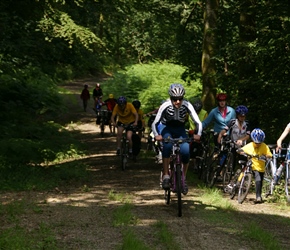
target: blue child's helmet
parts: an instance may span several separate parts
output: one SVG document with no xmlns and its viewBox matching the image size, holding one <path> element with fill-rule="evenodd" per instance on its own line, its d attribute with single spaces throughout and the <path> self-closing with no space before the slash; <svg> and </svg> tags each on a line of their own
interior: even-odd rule
<svg viewBox="0 0 290 250">
<path fill-rule="evenodd" d="M 126 97 L 122 96 L 120 96 L 117 101 L 118 104 L 120 105 L 124 105 L 128 102 L 127 101 Z"/>
<path fill-rule="evenodd" d="M 265 134 L 261 129 L 257 128 L 255 129 L 251 132 L 251 138 L 253 141 L 253 142 L 257 143 L 261 143 L 263 142 L 265 138 Z"/>
<path fill-rule="evenodd" d="M 237 106 L 236 110 L 235 110 L 237 115 L 246 115 L 248 112 L 248 108 L 246 106 L 240 105 L 238 106 Z"/>
</svg>

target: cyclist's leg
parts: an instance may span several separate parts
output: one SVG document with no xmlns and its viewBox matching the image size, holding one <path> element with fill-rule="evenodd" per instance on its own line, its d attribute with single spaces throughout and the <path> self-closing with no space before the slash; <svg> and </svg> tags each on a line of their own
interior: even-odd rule
<svg viewBox="0 0 290 250">
<path fill-rule="evenodd" d="M 121 139 L 124 128 L 120 125 L 122 125 L 119 121 L 117 124 L 117 134 L 116 138 L 117 144 L 117 150 L 120 149 L 121 145 Z"/>
<path fill-rule="evenodd" d="M 256 171 L 252 171 L 254 172 L 255 181 L 256 197 L 256 202 L 262 202 L 262 184 L 264 173 Z"/>
<path fill-rule="evenodd" d="M 163 169 L 163 179 L 162 186 L 164 189 L 168 189 L 169 187 L 169 172 L 170 156 L 172 147 L 172 143 L 163 143 L 162 155 Z M 162 131 L 161 135 L 164 138 L 172 137 L 170 131 L 166 126 Z"/>
<path fill-rule="evenodd" d="M 128 142 L 129 140 L 129 153 L 132 153 L 132 143 L 133 145 L 132 141 L 132 137 L 133 131 L 132 130 L 128 130 L 126 131 L 127 137 Z"/>
</svg>

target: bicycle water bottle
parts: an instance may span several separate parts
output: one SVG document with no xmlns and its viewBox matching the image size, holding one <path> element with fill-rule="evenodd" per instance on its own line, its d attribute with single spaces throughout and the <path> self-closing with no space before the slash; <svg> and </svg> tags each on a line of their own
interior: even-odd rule
<svg viewBox="0 0 290 250">
<path fill-rule="evenodd" d="M 281 176 L 282 170 L 283 172 L 283 166 L 284 168 L 283 163 L 281 163 L 279 167 L 276 171 L 274 179 L 274 183 L 277 184 L 278 184 L 278 182 Z"/>
<path fill-rule="evenodd" d="M 244 175 L 244 172 L 241 172 L 238 178 L 238 182 L 242 182 L 241 181 Z"/>
</svg>

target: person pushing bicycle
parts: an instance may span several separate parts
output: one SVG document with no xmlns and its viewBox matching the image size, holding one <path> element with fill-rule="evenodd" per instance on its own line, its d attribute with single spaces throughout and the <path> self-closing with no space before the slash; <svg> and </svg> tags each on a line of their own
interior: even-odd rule
<svg viewBox="0 0 290 250">
<path fill-rule="evenodd" d="M 262 185 L 264 176 L 265 168 L 265 163 L 266 158 L 271 158 L 272 154 L 268 146 L 264 143 L 265 135 L 265 134 L 261 129 L 257 128 L 251 132 L 251 138 L 253 142 L 251 142 L 242 147 L 237 150 L 237 153 L 241 154 L 245 153 L 248 155 L 255 155 L 260 157 L 259 159 L 255 158 L 252 159 L 252 170 L 254 174 L 255 179 L 256 193 L 256 199 L 255 203 L 262 203 L 262 199 L 261 195 L 262 191 Z M 261 156 L 265 159 L 263 160 L 262 161 Z"/>
<path fill-rule="evenodd" d="M 250 127 L 248 120 L 246 120 L 246 116 L 248 112 L 248 108 L 247 107 L 243 105 L 238 105 L 235 110 L 237 119 L 231 119 L 227 125 L 222 129 L 218 136 L 218 137 L 217 141 L 220 145 L 222 137 L 226 136 L 230 136 L 231 141 L 235 143 L 235 147 L 232 152 L 233 154 L 233 169 L 235 169 L 237 159 L 236 154 L 236 150 L 246 144 L 250 137 L 251 130 Z"/>
<path fill-rule="evenodd" d="M 113 126 L 117 126 L 117 138 L 116 136 L 117 144 L 117 150 L 116 154 L 120 156 L 120 151 L 122 132 L 123 134 L 124 126 L 122 125 L 130 125 L 130 124 L 136 127 L 138 122 L 138 114 L 135 108 L 132 103 L 127 102 L 127 101 L 126 97 L 122 96 L 120 96 L 117 101 L 117 105 L 114 108 L 111 119 Z M 127 138 L 129 142 L 129 154 L 132 154 L 132 136 L 133 132 L 131 127 L 129 127 L 126 132 L 127 132 Z M 115 117 L 118 116 L 118 122 L 116 123 Z"/>
<path fill-rule="evenodd" d="M 163 138 L 187 138 L 188 136 L 186 132 L 185 124 L 188 113 L 195 123 L 197 134 L 193 136 L 195 140 L 199 140 L 202 132 L 202 125 L 198 116 L 190 102 L 183 100 L 185 93 L 184 87 L 180 83 L 175 83 L 170 85 L 168 92 L 170 99 L 164 102 L 160 107 L 154 120 L 152 124 L 152 129 L 154 136 L 157 141 L 162 141 Z M 170 189 L 169 170 L 170 156 L 172 147 L 172 143 L 163 143 L 162 157 L 163 162 L 163 166 L 162 189 Z M 184 175 L 186 177 L 190 156 L 190 150 L 189 143 L 181 143 L 181 151 Z M 166 126 L 159 133 L 158 127 L 159 122 Z M 184 190 L 182 191 L 184 195 L 188 193 L 188 188 L 186 183 L 184 183 Z"/>
</svg>

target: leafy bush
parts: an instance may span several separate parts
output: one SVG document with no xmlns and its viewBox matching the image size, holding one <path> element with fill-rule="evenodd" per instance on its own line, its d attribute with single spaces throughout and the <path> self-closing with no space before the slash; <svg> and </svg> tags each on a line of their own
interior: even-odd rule
<svg viewBox="0 0 290 250">
<path fill-rule="evenodd" d="M 200 94 L 201 82 L 197 80 L 193 82 L 182 79 L 183 73 L 187 70 L 185 67 L 167 62 L 153 62 L 155 63 L 143 64 L 136 64 L 125 68 L 125 70 L 121 70 L 115 73 L 114 77 L 105 82 L 103 86 L 103 91 L 106 97 L 112 92 L 116 97 L 123 95 L 127 97 L 128 101 L 132 101 L 135 99 L 139 99 L 142 104 L 142 109 L 146 112 L 153 110 L 160 105 L 161 101 L 168 98 L 168 89 L 171 84 L 177 82 L 182 84 L 185 88 L 187 98 L 198 95 Z"/>
</svg>

